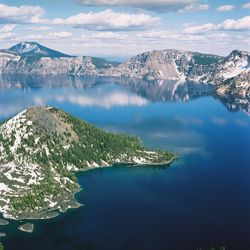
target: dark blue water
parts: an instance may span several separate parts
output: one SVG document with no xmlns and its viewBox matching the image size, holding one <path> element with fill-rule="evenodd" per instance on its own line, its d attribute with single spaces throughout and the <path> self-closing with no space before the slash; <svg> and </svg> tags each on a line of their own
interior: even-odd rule
<svg viewBox="0 0 250 250">
<path fill-rule="evenodd" d="M 22 249 L 52 250 L 67 249 L 94 249 L 98 250 L 143 249 L 155 250 L 168 249 L 208 249 L 213 246 L 218 248 L 224 246 L 228 249 L 250 249 L 250 118 L 246 106 L 242 106 L 233 99 L 221 99 L 205 86 L 184 85 L 176 87 L 173 82 L 151 85 L 140 83 L 121 82 L 110 79 L 39 78 L 12 77 L 1 79 L 0 96 L 0 120 L 5 119 L 31 105 L 51 105 L 59 107 L 108 131 L 120 131 L 140 136 L 146 145 L 156 148 L 172 149 L 182 156 L 168 168 L 118 166 L 106 169 L 99 169 L 79 174 L 79 181 L 84 191 L 77 194 L 77 200 L 85 205 L 48 221 L 35 221 L 35 232 L 30 235 L 17 231 L 18 222 L 11 222 L 9 226 L 0 228 L 8 237 L 1 239 L 7 250 Z"/>
</svg>

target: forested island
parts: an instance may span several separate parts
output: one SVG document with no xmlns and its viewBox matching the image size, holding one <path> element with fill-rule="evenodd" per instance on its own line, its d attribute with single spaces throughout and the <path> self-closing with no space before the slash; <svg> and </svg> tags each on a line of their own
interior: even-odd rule
<svg viewBox="0 0 250 250">
<path fill-rule="evenodd" d="M 89 170 L 94 168 L 111 166 L 115 164 L 124 163 L 134 165 L 169 165 L 176 157 L 176 155 L 167 151 L 149 149 L 143 145 L 141 141 L 136 137 L 120 134 L 106 132 L 57 108 L 42 106 L 40 107 L 32 107 L 20 113 L 16 116 L 3 123 L 0 127 L 0 207 L 0 211 L 5 218 L 16 219 L 46 219 L 57 216 L 59 212 L 64 212 L 70 208 L 78 208 L 80 205 L 75 199 L 74 195 L 81 190 L 76 177 L 76 172 Z"/>
</svg>

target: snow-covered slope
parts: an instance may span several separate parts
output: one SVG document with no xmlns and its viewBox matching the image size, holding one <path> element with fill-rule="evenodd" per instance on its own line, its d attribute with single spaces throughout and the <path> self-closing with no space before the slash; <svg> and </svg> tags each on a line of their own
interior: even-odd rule
<svg viewBox="0 0 250 250">
<path fill-rule="evenodd" d="M 224 89 L 232 90 L 226 86 L 229 82 L 231 87 L 234 87 L 242 93 L 250 95 L 249 90 L 250 84 L 249 80 L 250 64 L 250 56 L 249 52 L 234 50 L 226 57 L 179 50 L 166 50 L 147 52 L 140 54 L 121 64 L 113 63 L 107 61 L 103 59 L 91 57 L 74 57 L 62 56 L 63 54 L 44 47 L 36 43 L 30 43 L 24 42 L 4 51 L 0 51 L 0 73 L 17 73 L 49 75 L 49 74 L 74 75 L 102 76 L 121 77 L 126 77 L 138 79 L 143 79 L 151 81 L 160 80 L 173 80 L 182 83 L 189 81 L 200 83 L 208 83 L 217 86 L 221 86 L 219 92 L 224 94 Z"/>
<path fill-rule="evenodd" d="M 216 84 L 220 82 L 224 82 L 225 80 L 233 78 L 245 73 L 249 71 L 250 69 L 250 53 L 244 51 L 234 50 L 226 57 L 215 65 L 215 67 L 213 71 L 209 73 L 210 72 L 205 72 L 204 79 L 206 81 L 214 82 Z"/>
<path fill-rule="evenodd" d="M 56 51 L 41 45 L 39 43 L 33 42 L 22 42 L 18 44 L 17 44 L 6 50 L 7 52 L 11 52 L 15 53 L 19 55 L 26 56 L 30 56 L 49 57 L 53 57 L 51 58 L 58 57 L 73 57 L 57 51 Z"/>
<path fill-rule="evenodd" d="M 106 74 L 109 74 L 113 76 L 123 76 L 142 79 L 153 80 L 177 80 L 183 82 L 192 78 L 192 80 L 197 80 L 206 73 L 213 71 L 215 63 L 222 59 L 221 57 L 217 56 L 178 50 L 163 50 L 161 51 L 155 51 L 143 53 L 136 56 L 132 58 L 126 62 L 119 65 L 118 67 L 106 70 Z"/>
<path fill-rule="evenodd" d="M 175 157 L 175 155 L 166 151 L 150 150 L 143 146 L 138 138 L 129 136 L 109 133 L 101 130 L 58 109 L 51 107 L 32 107 L 20 113 L 0 126 L 0 212 L 5 216 L 13 219 L 32 218 L 44 218 L 48 216 L 48 212 L 59 210 L 63 212 L 70 208 L 79 206 L 74 197 L 75 192 L 80 190 L 74 171 L 89 170 L 98 167 L 110 166 L 115 163 L 124 162 L 136 164 L 169 164 Z"/>
<path fill-rule="evenodd" d="M 250 56 L 249 52 L 235 50 L 230 53 L 229 56 L 223 58 L 218 56 L 185 51 L 171 50 L 165 50 L 161 51 L 154 51 L 140 54 L 114 68 L 110 68 L 105 72 L 107 75 L 120 77 L 124 76 L 126 77 L 150 80 L 175 80 L 181 83 L 181 82 L 190 81 L 200 83 L 208 83 L 217 86 L 225 86 L 228 82 L 235 83 L 236 93 L 239 88 L 244 89 L 244 92 L 249 94 L 250 80 L 249 82 L 250 62 Z M 223 88 L 221 88 L 221 93 L 223 92 Z"/>
</svg>

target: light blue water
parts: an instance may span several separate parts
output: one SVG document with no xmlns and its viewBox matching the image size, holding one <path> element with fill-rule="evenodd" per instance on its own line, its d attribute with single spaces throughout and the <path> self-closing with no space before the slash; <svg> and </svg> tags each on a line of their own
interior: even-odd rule
<svg viewBox="0 0 250 250">
<path fill-rule="evenodd" d="M 0 119 L 2 120 L 32 105 L 51 105 L 61 108 L 106 130 L 124 132 L 140 136 L 146 145 L 156 148 L 170 149 L 181 154 L 181 158 L 168 168 L 140 167 L 135 168 L 124 166 L 95 170 L 79 175 L 79 181 L 84 190 L 76 196 L 84 206 L 48 221 L 35 221 L 35 231 L 31 236 L 16 230 L 18 223 L 13 221 L 9 226 L 0 229 L 7 232 L 7 237 L 2 240 L 7 249 L 109 249 L 158 249 L 193 249 L 226 246 L 226 249 L 250 249 L 250 139 L 250 118 L 244 111 L 230 112 L 226 106 L 239 110 L 247 108 L 234 104 L 232 100 L 221 100 L 205 86 L 196 87 L 188 85 L 177 87 L 177 91 L 173 92 L 175 83 L 164 83 L 154 85 L 126 81 L 120 82 L 113 79 L 88 79 L 57 77 L 45 78 L 41 77 L 27 78 L 17 77 L 2 77 L 0 91 Z"/>
</svg>

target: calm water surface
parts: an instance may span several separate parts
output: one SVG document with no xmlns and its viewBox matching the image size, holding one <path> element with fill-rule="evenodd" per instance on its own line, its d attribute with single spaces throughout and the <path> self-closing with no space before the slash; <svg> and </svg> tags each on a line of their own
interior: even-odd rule
<svg viewBox="0 0 250 250">
<path fill-rule="evenodd" d="M 66 77 L 49 77 L 1 76 L 0 81 L 0 121 L 5 119 L 32 105 L 50 105 L 58 107 L 99 127 L 109 131 L 124 132 L 140 136 L 146 145 L 156 148 L 170 149 L 181 154 L 181 158 L 168 168 L 118 166 L 106 169 L 98 169 L 77 175 L 84 190 L 77 194 L 77 198 L 84 206 L 47 221 L 35 221 L 35 230 L 33 234 L 26 234 L 17 230 L 18 222 L 11 222 L 9 226 L 1 226 L 0 231 L 7 232 L 7 237 L 1 239 L 7 250 L 25 249 L 40 250 L 78 249 L 115 250 L 126 249 L 130 250 L 193 249 L 225 246 L 228 249 L 250 249 L 250 120 L 246 106 L 216 97 L 211 89 L 207 86 L 169 82 L 148 83 L 131 81 L 126 79 L 119 81 L 112 79 L 93 79 Z"/>
</svg>

